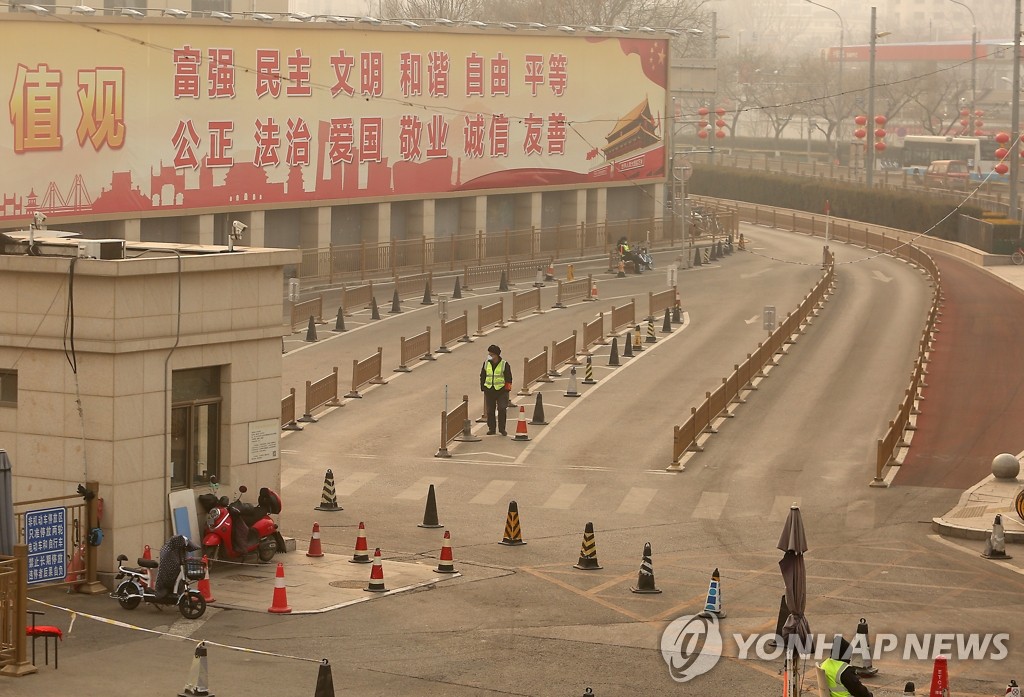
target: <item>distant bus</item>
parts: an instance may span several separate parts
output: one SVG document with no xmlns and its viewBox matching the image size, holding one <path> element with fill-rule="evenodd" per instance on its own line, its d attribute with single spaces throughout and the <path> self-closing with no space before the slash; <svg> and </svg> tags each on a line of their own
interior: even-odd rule
<svg viewBox="0 0 1024 697">
<path fill-rule="evenodd" d="M 973 179 L 978 179 L 990 173 L 998 161 L 994 154 L 999 144 L 990 138 L 918 135 L 908 135 L 904 139 L 901 157 L 903 170 L 909 174 L 918 174 L 923 176 L 931 162 L 939 160 L 961 160 L 968 163 Z M 992 178 L 1005 181 L 1005 177 L 993 174 Z"/>
</svg>

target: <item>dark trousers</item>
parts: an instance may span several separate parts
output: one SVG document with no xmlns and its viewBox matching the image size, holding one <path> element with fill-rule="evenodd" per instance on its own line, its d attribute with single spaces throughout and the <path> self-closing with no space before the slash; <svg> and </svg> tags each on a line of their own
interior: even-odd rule
<svg viewBox="0 0 1024 697">
<path fill-rule="evenodd" d="M 497 430 L 501 432 L 506 432 L 506 413 L 509 402 L 509 391 L 503 388 L 499 390 L 485 388 L 483 391 L 485 403 L 484 408 L 488 426 L 488 430 L 492 432 L 496 430 L 495 412 L 497 411 Z"/>
</svg>

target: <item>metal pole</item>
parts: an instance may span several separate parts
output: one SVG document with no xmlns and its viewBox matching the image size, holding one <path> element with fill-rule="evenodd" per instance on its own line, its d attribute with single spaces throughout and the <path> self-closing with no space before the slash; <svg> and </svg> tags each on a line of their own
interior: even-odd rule
<svg viewBox="0 0 1024 697">
<path fill-rule="evenodd" d="M 868 106 L 867 121 L 867 137 L 865 141 L 865 148 L 866 184 L 869 189 L 873 187 L 873 177 L 875 165 L 874 134 L 875 126 L 874 122 L 875 112 L 875 72 L 877 35 L 876 20 L 876 7 L 872 6 L 870 16 L 870 41 L 869 64 Z"/>
<path fill-rule="evenodd" d="M 1019 149 L 1021 145 L 1019 141 L 1020 113 L 1020 77 L 1021 67 L 1020 62 L 1021 40 L 1021 0 L 1015 0 L 1014 21 L 1014 51 L 1013 60 L 1011 130 L 1010 151 L 1009 218 L 1016 219 L 1019 214 L 1018 201 L 1018 182 L 1020 163 Z"/>
<path fill-rule="evenodd" d="M 840 23 L 840 44 L 839 65 L 837 93 L 838 95 L 838 106 L 834 107 L 836 112 L 837 124 L 835 133 L 836 141 L 836 155 L 838 156 L 841 147 L 843 122 L 845 114 L 842 108 L 843 102 L 843 80 L 845 56 L 845 23 L 840 13 L 833 8 L 819 3 L 812 0 L 804 0 L 808 3 L 828 10 L 835 14 Z"/>
<path fill-rule="evenodd" d="M 978 35 L 975 15 L 972 9 L 967 5 L 959 0 L 950 0 L 952 3 L 962 7 L 968 11 L 972 20 L 971 68 L 971 102 L 970 106 L 971 114 L 971 118 L 974 118 L 974 113 L 976 106 L 976 72 Z"/>
</svg>

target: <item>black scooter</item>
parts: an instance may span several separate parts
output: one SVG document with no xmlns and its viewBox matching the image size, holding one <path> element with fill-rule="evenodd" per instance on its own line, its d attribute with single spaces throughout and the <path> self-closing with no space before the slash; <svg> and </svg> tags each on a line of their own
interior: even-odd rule
<svg viewBox="0 0 1024 697">
<path fill-rule="evenodd" d="M 149 575 L 147 570 L 159 568 L 159 562 L 151 559 L 137 558 L 139 568 L 125 566 L 127 555 L 121 554 L 117 556 L 118 570 L 115 580 L 121 580 L 110 597 L 117 599 L 121 607 L 127 610 L 134 610 L 142 601 L 163 610 L 164 606 L 176 606 L 185 619 L 199 619 L 205 612 L 207 603 L 202 594 L 192 587 L 193 583 L 205 578 L 205 571 L 201 560 L 188 558 L 181 564 L 178 577 L 174 585 L 175 591 L 158 600 L 155 590 L 148 588 Z"/>
</svg>

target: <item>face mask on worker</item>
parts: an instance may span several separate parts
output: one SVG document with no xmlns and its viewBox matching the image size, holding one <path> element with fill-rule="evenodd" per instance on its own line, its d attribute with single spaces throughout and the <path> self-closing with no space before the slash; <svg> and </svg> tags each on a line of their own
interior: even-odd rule
<svg viewBox="0 0 1024 697">
<path fill-rule="evenodd" d="M 488 354 L 487 359 L 493 362 L 493 360 L 494 362 L 496 357 L 492 354 Z"/>
</svg>

